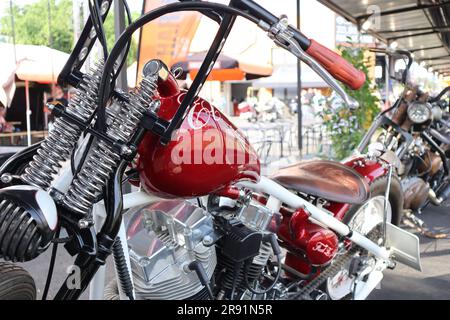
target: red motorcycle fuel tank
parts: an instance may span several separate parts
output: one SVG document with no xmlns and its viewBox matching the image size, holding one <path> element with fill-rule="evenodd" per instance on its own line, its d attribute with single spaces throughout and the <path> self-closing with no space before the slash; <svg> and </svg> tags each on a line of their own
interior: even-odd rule
<svg viewBox="0 0 450 320">
<path fill-rule="evenodd" d="M 138 149 L 138 168 L 140 175 L 140 181 L 146 192 L 167 198 L 181 197 L 188 198 L 203 196 L 220 190 L 232 184 L 242 180 L 258 181 L 260 176 L 260 164 L 257 154 L 244 136 L 220 111 L 203 99 L 197 98 L 190 108 L 179 129 L 174 134 L 170 142 L 165 146 L 160 143 L 159 137 L 150 133 L 146 134 Z M 158 115 L 165 120 L 170 120 L 174 115 L 187 92 L 179 90 L 175 81 L 167 81 L 159 84 L 158 92 L 160 96 L 161 106 Z"/>
</svg>

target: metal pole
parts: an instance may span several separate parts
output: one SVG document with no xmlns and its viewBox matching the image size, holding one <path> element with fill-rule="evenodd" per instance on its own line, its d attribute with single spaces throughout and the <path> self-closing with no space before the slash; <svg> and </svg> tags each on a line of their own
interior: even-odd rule
<svg viewBox="0 0 450 320">
<path fill-rule="evenodd" d="M 300 152 L 300 156 L 302 156 L 303 147 L 302 126 L 302 108 L 301 95 L 302 89 L 301 68 L 301 61 L 297 59 L 297 84 L 298 104 L 297 108 L 298 124 L 298 145 Z M 301 12 L 300 7 L 300 0 L 297 0 L 297 28 L 300 29 L 301 27 L 301 21 L 300 16 Z"/>
<path fill-rule="evenodd" d="M 31 144 L 31 125 L 30 121 L 31 113 L 30 107 L 29 88 L 29 82 L 27 79 L 25 82 L 25 86 L 26 104 L 26 116 L 27 136 L 27 143 L 29 147 Z"/>
<path fill-rule="evenodd" d="M 10 6 L 11 24 L 11 29 L 13 42 L 14 54 L 16 65 L 17 63 L 16 44 L 15 28 L 14 15 L 13 5 L 13 1 L 11 0 L 10 2 Z"/>
<path fill-rule="evenodd" d="M 90 0 L 86 0 L 82 1 L 83 20 L 83 24 L 87 24 L 86 23 L 89 17 L 89 10 L 88 1 Z M 86 72 L 90 69 L 91 63 L 91 55 L 88 55 L 88 56 L 85 62 L 84 67 Z"/>
<path fill-rule="evenodd" d="M 80 4 L 78 0 L 73 0 L 73 16 L 74 36 L 74 45 L 77 42 L 81 32 L 80 27 Z"/>
<path fill-rule="evenodd" d="M 390 95 L 389 81 L 390 61 L 389 57 L 386 53 L 385 58 L 385 93 L 386 97 L 385 102 L 385 108 L 389 108 L 389 93 Z M 388 48 L 390 46 L 390 42 L 388 42 L 387 44 Z"/>
<path fill-rule="evenodd" d="M 385 73 L 385 92 L 386 98 L 385 107 L 388 108 L 389 108 L 389 97 L 390 93 L 389 82 L 390 84 L 389 78 L 390 60 L 388 55 L 386 55 L 385 58 L 385 66 L 386 64 Z"/>
<path fill-rule="evenodd" d="M 115 39 L 117 40 L 125 29 L 125 12 L 124 7 L 121 1 L 114 1 L 114 11 Z M 121 71 L 120 69 L 116 84 L 116 87 L 125 91 L 128 91 L 127 76 L 127 64 L 125 63 Z M 122 53 L 119 59 L 123 59 L 122 58 L 123 53 Z"/>
</svg>

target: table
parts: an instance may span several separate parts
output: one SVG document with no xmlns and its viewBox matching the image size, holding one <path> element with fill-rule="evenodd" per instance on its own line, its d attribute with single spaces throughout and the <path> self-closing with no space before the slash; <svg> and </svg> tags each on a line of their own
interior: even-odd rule
<svg viewBox="0 0 450 320">
<path fill-rule="evenodd" d="M 268 144 L 270 145 L 274 142 L 280 145 L 280 157 L 284 157 L 284 145 L 287 133 L 291 131 L 295 124 L 291 121 L 283 120 L 279 120 L 275 122 L 258 122 L 254 123 L 246 122 L 247 123 L 241 122 L 237 124 L 238 128 L 245 133 L 248 138 L 255 137 L 249 134 L 251 131 L 255 131 L 259 132 L 262 136 L 262 141 L 257 141 L 257 143 L 262 143 L 263 145 L 261 149 L 264 149 L 265 145 Z M 264 162 L 270 152 L 270 147 L 269 147 L 265 156 L 261 154 L 260 155 Z M 287 141 L 290 150 L 292 141 L 290 136 Z M 270 135 L 275 132 L 275 137 Z M 255 141 L 249 141 L 252 143 Z"/>
<path fill-rule="evenodd" d="M 15 145 L 14 142 L 14 138 L 16 137 L 20 138 L 19 139 L 27 136 L 27 132 L 26 131 L 23 131 L 19 132 L 12 132 L 8 133 L 4 132 L 5 133 L 0 133 L 0 138 L 3 143 L 3 138 L 10 138 L 10 143 L 11 145 Z M 44 130 L 46 131 L 31 131 L 31 136 L 34 137 L 39 137 L 39 135 L 42 139 L 48 136 L 48 131 Z"/>
</svg>

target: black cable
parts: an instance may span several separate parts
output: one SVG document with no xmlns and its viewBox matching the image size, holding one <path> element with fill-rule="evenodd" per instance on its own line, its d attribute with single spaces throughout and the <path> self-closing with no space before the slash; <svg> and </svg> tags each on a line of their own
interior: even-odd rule
<svg viewBox="0 0 450 320">
<path fill-rule="evenodd" d="M 127 182 L 131 179 L 135 178 L 139 178 L 139 172 L 137 170 L 133 169 L 133 172 L 127 173 L 127 176 L 122 180 L 122 184 L 123 184 Z"/>
<path fill-rule="evenodd" d="M 189 269 L 195 271 L 202 285 L 206 288 L 208 295 L 212 301 L 213 299 L 214 301 L 214 296 L 211 287 L 208 275 L 203 267 L 201 263 L 196 260 L 193 260 L 188 266 Z"/>
<path fill-rule="evenodd" d="M 117 67 L 117 71 L 113 76 L 111 81 L 112 83 L 112 87 L 114 87 L 116 81 L 121 69 L 122 69 L 124 65 L 127 60 L 127 57 L 131 46 L 132 40 L 132 38 L 130 38 L 127 44 L 127 46 L 124 52 L 121 63 L 120 63 L 118 69 Z M 126 0 L 122 0 L 123 5 L 125 8 L 126 13 L 129 27 L 132 23 L 132 17 L 130 9 Z"/>
<path fill-rule="evenodd" d="M 436 97 L 430 99 L 429 102 L 432 103 L 436 102 L 442 99 L 443 96 L 449 91 L 450 91 L 450 86 L 447 87 L 440 92 Z"/>
<path fill-rule="evenodd" d="M 104 131 L 105 127 L 105 113 L 106 103 L 113 88 L 111 85 L 111 74 L 110 70 L 113 70 L 116 60 L 125 47 L 135 31 L 139 29 L 146 24 L 164 15 L 175 12 L 186 11 L 198 11 L 204 13 L 207 11 L 225 13 L 242 17 L 256 24 L 258 24 L 260 20 L 244 11 L 231 7 L 215 3 L 201 2 L 189 2 L 187 3 L 174 3 L 163 6 L 149 12 L 143 15 L 126 28 L 113 47 L 105 63 L 101 81 L 99 87 L 98 101 L 97 102 L 98 106 L 97 110 L 98 118 L 97 122 L 98 124 L 97 128 Z"/>
<path fill-rule="evenodd" d="M 115 240 L 112 248 L 115 265 L 117 272 L 118 279 L 122 290 L 125 295 L 130 299 L 128 300 L 134 300 L 133 289 L 133 284 L 130 275 L 128 267 L 124 253 L 123 248 L 121 241 L 118 236 Z"/>
<path fill-rule="evenodd" d="M 78 145 L 76 142 L 75 144 L 71 154 L 71 168 L 72 176 L 74 176 L 77 170 L 76 171 L 75 162 L 75 154 L 78 147 Z"/>
<path fill-rule="evenodd" d="M 277 273 L 272 283 L 269 287 L 262 291 L 258 291 L 250 286 L 248 276 L 248 272 L 251 265 L 251 258 L 246 264 L 244 275 L 245 282 L 247 287 L 253 294 L 260 295 L 265 294 L 272 290 L 279 279 L 282 271 L 281 253 L 282 253 L 280 246 L 279 246 L 277 237 L 274 233 L 270 233 L 263 238 L 270 243 L 274 254 L 277 258 L 277 264 L 278 268 Z"/>
<path fill-rule="evenodd" d="M 42 297 L 42 300 L 46 300 L 47 298 L 53 274 L 54 267 L 56 259 L 56 255 L 59 242 L 54 242 L 53 244 L 50 262 L 49 268 L 45 285 Z M 58 225 L 57 230 L 54 239 L 55 239 L 59 238 L 60 234 L 60 228 Z"/>
<path fill-rule="evenodd" d="M 88 3 L 91 16 L 91 20 L 99 41 L 102 47 L 103 51 L 104 61 L 106 61 L 108 57 L 109 53 L 108 52 L 106 36 L 103 25 L 103 21 L 100 10 L 98 2 L 95 0 L 89 0 Z M 96 128 L 101 127 L 103 132 L 105 127 L 106 121 L 106 116 L 104 112 L 103 112 L 98 115 L 98 120 L 95 125 Z"/>
<path fill-rule="evenodd" d="M 197 198 L 197 202 L 199 207 L 202 208 L 204 208 L 204 206 L 203 206 L 201 198 Z"/>
<path fill-rule="evenodd" d="M 280 277 L 282 269 L 281 255 L 276 255 L 277 257 L 277 266 L 278 268 L 277 273 L 273 281 L 269 287 L 262 291 L 258 291 L 252 287 L 251 286 L 248 277 L 248 272 L 251 265 L 251 258 L 246 264 L 244 276 L 244 277 L 246 285 L 249 291 L 253 293 L 253 294 L 260 295 L 266 294 L 272 290 L 278 281 Z"/>
<path fill-rule="evenodd" d="M 107 43 L 102 19 L 98 2 L 94 0 L 89 0 L 88 3 L 91 16 L 92 22 L 97 34 L 98 39 L 100 42 L 102 46 L 103 50 L 104 60 L 106 61 L 108 54 Z"/>
</svg>

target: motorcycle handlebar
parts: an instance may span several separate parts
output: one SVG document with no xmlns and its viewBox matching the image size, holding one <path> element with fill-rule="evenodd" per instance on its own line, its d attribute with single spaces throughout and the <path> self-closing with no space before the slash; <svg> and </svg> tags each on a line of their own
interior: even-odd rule
<svg viewBox="0 0 450 320">
<path fill-rule="evenodd" d="M 335 79 L 341 81 L 350 88 L 354 90 L 360 89 L 365 82 L 366 78 L 365 74 L 361 71 L 357 69 L 338 54 L 322 45 L 316 41 L 308 38 L 295 28 L 289 25 L 289 30 L 293 35 L 293 37 L 304 51 L 323 66 Z M 239 8 L 247 11 L 252 15 L 270 25 L 276 24 L 280 19 L 258 4 L 251 0 L 234 0 L 231 2 Z"/>
<path fill-rule="evenodd" d="M 447 87 L 439 93 L 436 97 L 429 100 L 430 103 L 433 103 L 438 101 L 441 100 L 444 95 L 449 91 L 450 91 L 450 86 Z"/>
<path fill-rule="evenodd" d="M 366 80 L 365 73 L 357 69 L 351 64 L 338 54 L 322 45 L 314 40 L 311 39 L 309 48 L 306 51 L 309 55 L 317 61 L 336 79 L 344 83 L 350 88 L 354 90 L 360 89 L 364 84 Z"/>
</svg>

